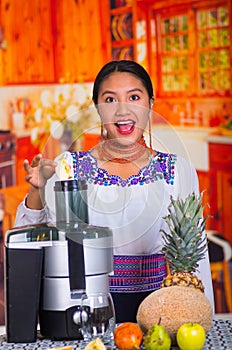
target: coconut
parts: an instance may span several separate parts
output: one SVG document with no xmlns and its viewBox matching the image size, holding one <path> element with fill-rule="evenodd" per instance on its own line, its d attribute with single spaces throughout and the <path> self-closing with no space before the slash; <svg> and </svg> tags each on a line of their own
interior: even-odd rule
<svg viewBox="0 0 232 350">
<path fill-rule="evenodd" d="M 189 323 L 198 323 L 202 325 L 206 333 L 211 329 L 213 313 L 212 307 L 207 297 L 200 291 L 192 288 L 177 286 L 168 287 L 162 288 L 153 292 L 144 299 L 138 308 L 137 317 L 137 322 L 145 333 L 149 330 L 154 323 L 164 326 L 172 339 L 172 342 L 175 343 L 176 334 L 178 329 L 182 324 Z"/>
</svg>

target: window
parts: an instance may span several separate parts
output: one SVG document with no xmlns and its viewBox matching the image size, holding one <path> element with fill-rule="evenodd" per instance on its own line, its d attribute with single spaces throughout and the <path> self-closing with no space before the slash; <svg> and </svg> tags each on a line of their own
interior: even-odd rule
<svg viewBox="0 0 232 350">
<path fill-rule="evenodd" d="M 229 19 L 228 9 L 225 7 L 217 7 L 210 9 L 197 11 L 197 32 L 198 62 L 198 70 L 199 78 L 198 80 L 200 92 L 205 93 L 214 93 L 217 91 L 225 92 L 231 88 L 230 67 L 230 42 Z"/>
<path fill-rule="evenodd" d="M 190 6 L 186 9 L 176 7 L 175 12 L 171 13 L 171 9 L 154 10 L 152 20 L 155 20 L 156 30 L 157 34 L 156 38 L 157 54 L 157 71 L 159 75 L 159 89 L 158 93 L 162 96 L 182 96 L 228 95 L 232 94 L 231 69 L 230 44 L 232 39 L 230 30 L 231 26 L 229 22 L 229 9 L 225 6 L 217 5 L 213 2 L 212 7 L 204 8 L 191 8 Z M 152 53 L 152 61 L 154 61 L 154 53 Z"/>
<path fill-rule="evenodd" d="M 161 38 L 162 56 L 161 60 L 162 82 L 163 90 L 167 92 L 172 91 L 184 91 L 189 88 L 190 81 L 189 72 L 189 53 L 188 46 L 189 48 L 188 23 L 188 18 L 185 14 L 183 15 L 175 16 L 167 18 L 162 19 L 161 28 Z"/>
</svg>

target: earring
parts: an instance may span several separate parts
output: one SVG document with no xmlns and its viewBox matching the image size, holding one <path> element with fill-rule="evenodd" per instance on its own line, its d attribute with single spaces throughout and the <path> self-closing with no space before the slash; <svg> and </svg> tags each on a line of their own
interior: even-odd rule
<svg viewBox="0 0 232 350">
<path fill-rule="evenodd" d="M 101 141 L 103 141 L 107 139 L 107 135 L 108 134 L 104 133 L 104 126 L 101 120 L 100 131 L 101 137 Z"/>
<path fill-rule="evenodd" d="M 151 131 L 151 115 L 149 118 L 148 124 L 149 123 L 148 125 L 149 129 L 149 149 L 151 154 L 153 154 L 152 138 Z"/>
<path fill-rule="evenodd" d="M 104 130 L 102 121 L 101 120 L 100 129 L 101 139 L 103 142 L 104 138 Z"/>
<path fill-rule="evenodd" d="M 154 104 L 154 98 L 152 98 L 151 101 L 151 110 L 153 108 Z"/>
</svg>

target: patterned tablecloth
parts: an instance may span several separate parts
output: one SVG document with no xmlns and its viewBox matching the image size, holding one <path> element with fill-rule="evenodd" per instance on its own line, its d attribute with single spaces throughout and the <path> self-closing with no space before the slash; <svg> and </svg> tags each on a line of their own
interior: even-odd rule
<svg viewBox="0 0 232 350">
<path fill-rule="evenodd" d="M 207 338 L 203 350 L 232 350 L 232 321 L 228 320 L 215 320 L 212 327 L 210 332 L 207 334 Z M 46 350 L 58 347 L 71 345 L 73 350 L 79 349 L 83 349 L 84 345 L 80 342 L 72 340 L 72 341 L 65 340 L 63 341 L 54 341 L 47 339 L 42 339 L 38 336 L 36 343 L 26 343 L 28 344 L 20 343 L 7 343 L 5 335 L 0 335 L 0 350 L 11 350 L 16 349 L 21 350 L 25 349 L 30 350 Z M 178 349 L 176 346 L 171 349 Z"/>
</svg>

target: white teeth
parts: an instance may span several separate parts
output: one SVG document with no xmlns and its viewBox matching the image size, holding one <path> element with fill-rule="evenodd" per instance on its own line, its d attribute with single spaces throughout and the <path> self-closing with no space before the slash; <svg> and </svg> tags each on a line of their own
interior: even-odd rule
<svg viewBox="0 0 232 350">
<path fill-rule="evenodd" d="M 134 122 L 132 121 L 118 121 L 117 124 L 122 125 L 134 124 Z"/>
</svg>

